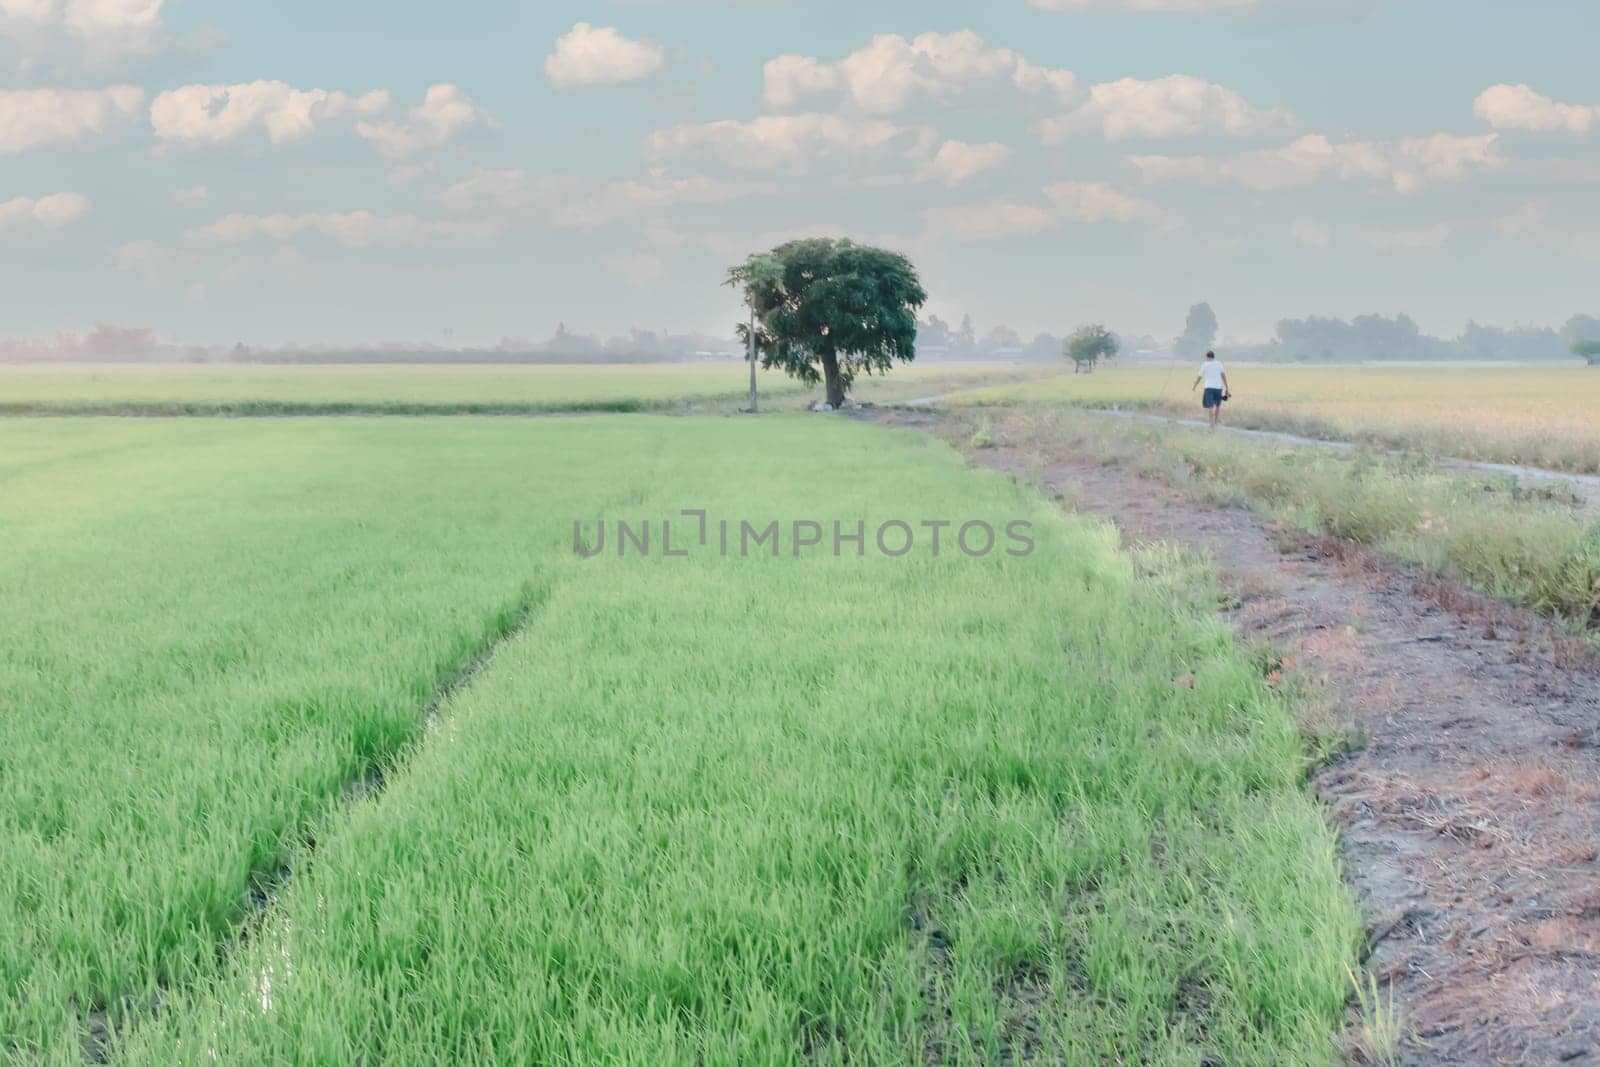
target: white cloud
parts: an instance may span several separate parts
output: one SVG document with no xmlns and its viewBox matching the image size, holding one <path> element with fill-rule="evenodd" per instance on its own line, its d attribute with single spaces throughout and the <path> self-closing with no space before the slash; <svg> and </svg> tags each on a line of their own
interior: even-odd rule
<svg viewBox="0 0 1600 1067">
<path fill-rule="evenodd" d="M 1058 143 L 1077 130 L 1098 128 L 1108 139 L 1151 138 L 1220 134 L 1235 137 L 1250 136 L 1292 124 L 1293 116 L 1282 108 L 1261 109 L 1253 106 L 1237 91 L 1187 75 L 1175 74 L 1151 80 L 1127 78 L 1091 86 L 1088 100 L 1071 113 L 1039 123 L 1037 132 L 1046 143 Z"/>
<path fill-rule="evenodd" d="M 1171 229 L 1180 222 L 1157 204 L 1123 193 L 1103 183 L 1065 182 L 1052 185 L 1044 190 L 1049 207 L 1010 199 L 995 200 L 974 204 L 937 207 L 923 212 L 923 221 L 930 230 L 946 233 L 961 241 L 987 241 L 1020 238 L 1054 230 L 1066 224 L 1123 223 L 1140 223 L 1160 229 Z"/>
<path fill-rule="evenodd" d="M 533 213 L 550 225 L 563 228 L 588 228 L 605 225 L 659 209 L 686 204 L 719 204 L 766 188 L 762 186 L 722 182 L 702 177 L 672 179 L 657 174 L 644 181 L 596 182 L 568 175 L 530 175 L 521 170 L 483 171 L 446 189 L 441 198 L 446 207 L 457 214 Z"/>
<path fill-rule="evenodd" d="M 449 220 L 427 221 L 410 214 L 381 216 L 365 210 L 344 213 L 256 214 L 232 213 L 207 226 L 189 230 L 186 235 L 190 240 L 235 244 L 261 239 L 287 241 L 306 233 L 317 234 L 348 247 L 361 247 L 382 243 L 418 243 L 432 240 L 483 237 L 493 233 L 493 227 L 483 222 Z"/>
<path fill-rule="evenodd" d="M 132 86 L 116 86 L 99 90 L 60 90 L 56 89 L 0 90 L 0 154 L 12 154 L 44 145 L 77 141 L 88 135 L 102 133 L 114 122 L 136 115 L 144 99 L 143 90 Z"/>
<path fill-rule="evenodd" d="M 764 98 L 768 107 L 783 110 L 796 106 L 804 97 L 840 91 L 845 86 L 842 74 L 837 65 L 824 63 L 816 57 L 787 53 L 769 61 L 764 66 Z"/>
<path fill-rule="evenodd" d="M 658 72 L 664 64 L 664 48 L 653 42 L 625 38 L 613 27 L 596 27 L 586 22 L 578 22 L 571 31 L 557 40 L 554 51 L 547 57 L 544 68 L 550 83 L 558 89 L 594 85 L 612 85 L 641 80 Z"/>
<path fill-rule="evenodd" d="M 1525 85 L 1498 84 L 1484 91 L 1475 101 L 1475 114 L 1497 130 L 1519 130 L 1533 132 L 1565 132 L 1584 135 L 1600 121 L 1600 105 L 1576 105 L 1559 103 Z"/>
<path fill-rule="evenodd" d="M 1011 49 L 991 47 L 976 32 L 965 30 L 948 34 L 924 33 L 911 40 L 896 34 L 877 34 L 869 44 L 833 64 L 814 57 L 787 53 L 768 62 L 764 68 L 764 98 L 769 108 L 789 109 L 811 95 L 844 93 L 860 111 L 883 115 L 894 114 L 925 98 L 942 102 L 978 86 L 1006 85 L 1025 93 L 1052 93 L 1065 102 L 1074 92 L 1076 83 L 1071 71 L 1038 67 Z"/>
<path fill-rule="evenodd" d="M 1497 134 L 1474 137 L 1464 137 L 1441 133 L 1421 138 L 1408 138 L 1400 141 L 1395 152 L 1393 178 L 1396 190 L 1409 193 L 1424 184 L 1437 183 L 1460 183 L 1479 171 L 1494 169 L 1504 164 L 1504 158 L 1496 154 Z"/>
<path fill-rule="evenodd" d="M 1290 228 L 1290 234 L 1295 241 L 1307 246 L 1321 249 L 1328 248 L 1332 242 L 1332 231 L 1328 226 L 1314 220 L 1300 219 L 1293 222 Z"/>
<path fill-rule="evenodd" d="M 27 50 L 36 50 L 58 35 L 67 35 L 82 45 L 92 58 L 143 51 L 151 47 L 160 31 L 163 0 L 0 0 L 0 37 L 14 39 Z"/>
<path fill-rule="evenodd" d="M 919 170 L 919 176 L 926 180 L 938 181 L 949 187 L 958 186 L 987 171 L 1005 165 L 1013 155 L 1012 150 L 1004 144 L 992 142 L 979 144 L 951 140 L 943 143 L 936 154 Z"/>
<path fill-rule="evenodd" d="M 208 189 L 204 184 L 191 187 L 181 188 L 174 191 L 174 201 L 178 203 L 188 203 L 206 200 L 208 196 Z"/>
<path fill-rule="evenodd" d="M 647 153 L 658 158 L 692 155 L 708 155 L 729 166 L 748 170 L 803 169 L 818 158 L 855 157 L 901 149 L 912 153 L 931 136 L 926 130 L 903 127 L 884 120 L 812 113 L 795 115 L 762 116 L 746 122 L 726 120 L 704 124 L 685 124 L 654 132 L 647 140 Z"/>
<path fill-rule="evenodd" d="M 428 89 L 422 103 L 410 108 L 405 121 L 359 122 L 355 128 L 359 135 L 375 144 L 381 153 L 390 158 L 402 158 L 427 149 L 437 148 L 462 128 L 489 121 L 486 114 L 467 96 L 453 84 L 437 84 Z"/>
<path fill-rule="evenodd" d="M 1543 233 L 1549 212 L 1549 203 L 1541 200 L 1530 200 L 1508 215 L 1492 220 L 1491 225 L 1501 236 L 1514 239 L 1532 236 Z"/>
<path fill-rule="evenodd" d="M 0 203 L 0 228 L 31 222 L 50 229 L 63 227 L 81 219 L 90 210 L 90 201 L 84 196 L 74 193 L 59 193 L 37 198 L 19 197 Z"/>
<path fill-rule="evenodd" d="M 372 116 L 386 109 L 390 101 L 388 92 L 380 90 L 353 97 L 342 92 L 319 89 L 300 90 L 279 81 L 258 81 L 231 85 L 191 85 L 159 94 L 151 104 L 150 119 L 156 136 L 163 140 L 210 144 L 225 143 L 256 127 L 264 128 L 272 142 L 279 143 L 303 137 L 313 131 L 318 123 L 347 115 Z"/>
<path fill-rule="evenodd" d="M 1474 137 L 1439 134 L 1393 142 L 1358 141 L 1336 143 L 1321 135 L 1306 135 L 1282 147 L 1245 152 L 1228 157 L 1139 155 L 1127 157 L 1151 183 L 1192 182 L 1234 184 L 1260 191 L 1276 191 L 1306 186 L 1326 177 L 1390 183 L 1397 192 L 1411 193 L 1428 184 L 1458 183 L 1477 173 L 1499 167 L 1506 161 L 1496 153 L 1497 134 Z"/>
<path fill-rule="evenodd" d="M 1164 209 L 1148 201 L 1121 192 L 1103 183 L 1067 182 L 1051 185 L 1044 192 L 1064 221 L 1079 223 L 1118 222 L 1126 223 L 1143 222 L 1164 227 L 1174 225 L 1176 221 Z"/>
<path fill-rule="evenodd" d="M 1061 219 L 1044 207 L 1012 200 L 995 200 L 975 204 L 938 207 L 923 211 L 923 220 L 929 229 L 948 234 L 961 241 L 983 241 L 1004 240 L 1031 236 L 1057 228 Z"/>
</svg>

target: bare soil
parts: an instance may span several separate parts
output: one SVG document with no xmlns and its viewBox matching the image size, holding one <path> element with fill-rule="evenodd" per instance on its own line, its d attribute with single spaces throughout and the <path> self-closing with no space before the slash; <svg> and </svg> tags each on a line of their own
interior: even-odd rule
<svg viewBox="0 0 1600 1067">
<path fill-rule="evenodd" d="M 1405 1064 L 1600 1064 L 1600 655 L 1530 614 L 1335 541 L 1284 531 L 1244 510 L 1210 508 L 1173 489 L 1078 454 L 1046 454 L 1002 447 L 968 451 L 969 461 L 1034 481 L 1079 511 L 1111 519 L 1129 545 L 1159 541 L 1190 547 L 1215 559 L 1237 631 L 1278 647 L 1286 669 L 1326 684 L 1367 743 L 1317 770 L 1312 780 L 1339 831 L 1349 881 L 1367 915 L 1372 968 L 1386 1001 L 1392 989 L 1405 1031 L 1399 1055 Z M 933 413 L 877 411 L 876 421 L 939 433 L 942 418 Z"/>
</svg>

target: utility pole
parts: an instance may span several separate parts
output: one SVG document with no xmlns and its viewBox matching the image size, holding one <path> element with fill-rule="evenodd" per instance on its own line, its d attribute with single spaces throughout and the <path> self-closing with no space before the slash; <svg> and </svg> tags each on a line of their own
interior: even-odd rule
<svg viewBox="0 0 1600 1067">
<path fill-rule="evenodd" d="M 749 393 L 750 399 L 750 413 L 758 413 L 756 358 L 756 317 L 752 301 L 747 339 L 747 357 L 749 361 L 750 369 Z"/>
</svg>

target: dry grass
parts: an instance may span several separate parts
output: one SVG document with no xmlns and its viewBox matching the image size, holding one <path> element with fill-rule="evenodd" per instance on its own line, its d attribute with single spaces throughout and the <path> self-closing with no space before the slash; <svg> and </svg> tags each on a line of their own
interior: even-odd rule
<svg viewBox="0 0 1600 1067">
<path fill-rule="evenodd" d="M 1582 473 L 1600 473 L 1600 370 L 1575 361 L 1518 366 L 1498 364 L 1413 364 L 1318 367 L 1232 364 L 1228 369 L 1235 397 L 1225 415 L 1232 424 L 1480 460 L 1536 466 Z M 1194 375 L 1188 364 L 1150 364 L 1107 369 L 1091 375 L 1065 375 L 1037 382 L 973 390 L 953 398 L 961 402 L 1000 403 L 1054 402 L 1096 407 L 1119 406 L 1199 418 L 1198 398 L 1189 391 Z"/>
</svg>

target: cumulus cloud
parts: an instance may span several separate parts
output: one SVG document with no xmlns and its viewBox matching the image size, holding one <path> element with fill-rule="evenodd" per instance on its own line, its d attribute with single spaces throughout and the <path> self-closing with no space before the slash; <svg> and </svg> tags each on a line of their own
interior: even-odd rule
<svg viewBox="0 0 1600 1067">
<path fill-rule="evenodd" d="M 938 181 L 950 187 L 958 186 L 987 171 L 1005 165 L 1014 154 L 1008 146 L 994 142 L 977 144 L 954 140 L 950 140 L 943 143 L 935 154 L 919 171 L 919 176 L 925 180 Z"/>
<path fill-rule="evenodd" d="M 230 85 L 191 85 L 159 94 L 151 104 L 150 119 L 156 136 L 162 140 L 201 144 L 224 144 L 257 127 L 264 129 L 274 144 L 309 135 L 320 122 L 346 116 L 374 116 L 387 108 L 391 99 L 387 91 L 377 90 L 358 96 L 321 89 L 300 90 L 280 81 L 257 81 Z"/>
<path fill-rule="evenodd" d="M 364 210 L 343 213 L 259 214 L 232 213 L 207 226 L 192 229 L 185 234 L 190 240 L 237 244 L 261 239 L 287 241 L 306 233 L 319 235 L 347 247 L 362 247 L 384 243 L 420 243 L 433 240 L 486 237 L 492 234 L 494 227 L 482 222 L 450 220 L 423 220 L 412 214 L 380 215 Z"/>
<path fill-rule="evenodd" d="M 995 241 L 1031 236 L 1056 228 L 1061 221 L 1044 206 L 1012 200 L 994 200 L 975 204 L 944 206 L 923 211 L 923 221 L 930 229 L 947 234 L 963 241 Z"/>
<path fill-rule="evenodd" d="M 115 122 L 137 115 L 144 98 L 143 90 L 132 86 L 116 86 L 98 90 L 62 90 L 56 89 L 0 90 L 0 154 L 13 154 L 40 146 L 77 141 L 89 135 L 102 133 Z"/>
<path fill-rule="evenodd" d="M 473 101 L 454 85 L 439 84 L 428 88 L 422 103 L 410 108 L 405 121 L 359 122 L 356 127 L 358 134 L 376 145 L 379 151 L 389 158 L 398 159 L 440 146 L 461 129 L 489 121 L 487 116 Z"/>
<path fill-rule="evenodd" d="M 1282 108 L 1256 109 L 1237 91 L 1187 75 L 1175 74 L 1151 80 L 1127 78 L 1091 86 L 1085 103 L 1070 113 L 1040 123 L 1036 131 L 1046 143 L 1058 143 L 1079 130 L 1098 129 L 1109 139 L 1154 138 L 1218 134 L 1235 137 L 1252 136 L 1291 124 L 1294 116 Z"/>
<path fill-rule="evenodd" d="M 887 121 L 830 114 L 809 113 L 795 115 L 761 116 L 749 121 L 726 120 L 703 124 L 685 124 L 654 132 L 647 140 L 647 152 L 655 158 L 707 155 L 731 167 L 749 170 L 802 170 L 815 160 L 842 157 L 860 157 L 895 151 L 916 152 L 932 138 L 927 129 L 903 127 Z"/>
<path fill-rule="evenodd" d="M 1103 183 L 1067 182 L 1051 185 L 1044 192 L 1064 221 L 1080 223 L 1117 222 L 1125 223 L 1142 222 L 1164 227 L 1174 225 L 1176 221 L 1162 208 L 1146 200 L 1123 193 Z"/>
<path fill-rule="evenodd" d="M 1441 133 L 1426 137 L 1402 139 L 1394 149 L 1392 175 L 1395 188 L 1402 193 L 1409 193 L 1427 184 L 1463 182 L 1476 173 L 1501 167 L 1507 161 L 1496 153 L 1498 135 L 1493 134 L 1475 137 L 1464 137 Z"/>
<path fill-rule="evenodd" d="M 1478 172 L 1495 169 L 1506 162 L 1496 151 L 1497 135 L 1466 137 L 1442 133 L 1390 142 L 1362 141 L 1334 142 L 1323 135 L 1306 135 L 1282 147 L 1245 152 L 1226 157 L 1139 155 L 1127 157 L 1149 183 L 1195 182 L 1238 185 L 1260 191 L 1275 191 L 1302 187 L 1327 177 L 1390 183 L 1397 192 L 1412 193 L 1429 184 L 1462 182 Z"/>
<path fill-rule="evenodd" d="M 991 47 L 976 32 L 965 30 L 949 34 L 925 33 L 909 40 L 897 34 L 876 35 L 869 44 L 834 63 L 799 54 L 781 55 L 764 66 L 764 98 L 769 108 L 784 110 L 797 106 L 808 97 L 843 93 L 858 110 L 877 115 L 895 114 L 921 100 L 948 101 L 961 93 L 980 86 L 1008 86 L 1025 93 L 1050 93 L 1065 101 L 1072 96 L 1076 83 L 1072 72 L 1038 66 L 1010 49 Z"/>
<path fill-rule="evenodd" d="M 558 89 L 597 85 L 614 85 L 645 79 L 657 73 L 664 64 L 664 49 L 654 42 L 625 38 L 614 27 L 596 27 L 586 22 L 579 22 L 568 33 L 557 40 L 554 51 L 547 57 L 544 68 L 550 83 Z"/>
<path fill-rule="evenodd" d="M 598 183 L 569 175 L 532 175 L 516 169 L 483 171 L 446 189 L 441 198 L 447 208 L 459 214 L 532 213 L 542 221 L 561 228 L 588 228 L 606 225 L 663 208 L 689 204 L 717 204 L 758 191 L 764 186 L 716 181 L 702 177 L 680 178 L 652 175 L 649 179 Z"/>
<path fill-rule="evenodd" d="M 1332 241 L 1332 233 L 1329 227 L 1316 221 L 1307 219 L 1294 220 L 1290 228 L 1291 237 L 1296 241 L 1309 247 L 1326 248 L 1330 246 Z"/>
<path fill-rule="evenodd" d="M 1498 84 L 1484 91 L 1475 100 L 1475 114 L 1497 130 L 1518 130 L 1532 132 L 1564 132 L 1584 135 L 1600 121 L 1600 105 L 1578 105 L 1559 103 L 1525 85 Z"/>
<path fill-rule="evenodd" d="M 64 35 L 76 40 L 94 57 L 145 51 L 153 45 L 161 29 L 161 14 L 165 0 L 0 0 L 0 37 L 10 38 L 29 50 L 39 49 L 54 38 Z"/>
<path fill-rule="evenodd" d="M 1502 236 L 1508 238 L 1522 238 L 1539 234 L 1544 230 L 1549 211 L 1549 203 L 1542 200 L 1529 200 L 1511 213 L 1492 220 L 1491 225 Z"/>
<path fill-rule="evenodd" d="M 1180 222 L 1160 206 L 1100 183 L 1069 182 L 1053 184 L 1044 190 L 1047 206 L 1008 198 L 971 204 L 936 207 L 923 212 L 923 222 L 929 229 L 969 242 L 1015 239 L 1055 230 L 1065 225 L 1103 223 L 1143 224 L 1159 229 L 1170 229 Z"/>
<path fill-rule="evenodd" d="M 84 196 L 74 193 L 58 193 L 38 198 L 18 197 L 0 203 L 0 228 L 30 223 L 53 229 L 63 227 L 81 219 L 90 210 L 90 201 Z"/>
</svg>

